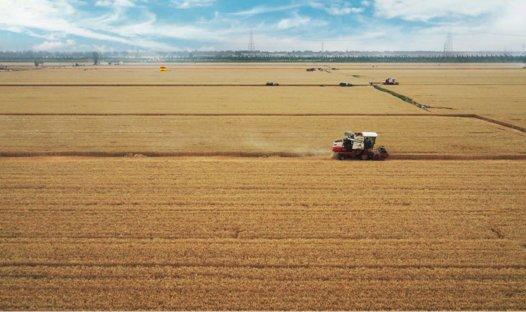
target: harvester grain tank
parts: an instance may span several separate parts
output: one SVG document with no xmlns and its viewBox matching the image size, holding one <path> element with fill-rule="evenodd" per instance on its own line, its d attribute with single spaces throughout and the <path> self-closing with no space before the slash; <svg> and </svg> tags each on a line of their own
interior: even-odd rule
<svg viewBox="0 0 526 312">
<path fill-rule="evenodd" d="M 345 132 L 344 138 L 337 140 L 333 142 L 332 150 L 334 154 L 334 158 L 341 160 L 351 159 L 366 160 L 385 160 L 389 155 L 385 147 L 381 146 L 377 149 L 373 149 L 378 135 L 376 132 Z"/>
</svg>

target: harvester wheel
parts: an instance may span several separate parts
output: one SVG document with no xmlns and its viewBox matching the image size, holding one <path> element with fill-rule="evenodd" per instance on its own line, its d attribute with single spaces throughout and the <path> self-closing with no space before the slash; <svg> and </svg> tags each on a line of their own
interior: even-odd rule
<svg viewBox="0 0 526 312">
<path fill-rule="evenodd" d="M 377 155 L 379 160 L 384 160 L 389 157 L 389 154 L 384 146 L 380 146 L 378 149 L 378 155 Z"/>
</svg>

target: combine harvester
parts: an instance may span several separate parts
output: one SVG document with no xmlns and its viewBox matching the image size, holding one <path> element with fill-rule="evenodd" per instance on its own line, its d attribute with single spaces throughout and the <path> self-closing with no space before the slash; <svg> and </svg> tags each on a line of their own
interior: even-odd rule
<svg viewBox="0 0 526 312">
<path fill-rule="evenodd" d="M 376 132 L 345 132 L 345 138 L 334 141 L 332 146 L 333 158 L 341 160 L 351 159 L 362 160 L 385 160 L 389 155 L 385 147 L 381 146 L 377 149 L 373 149 L 378 135 Z"/>
<path fill-rule="evenodd" d="M 386 79 L 383 83 L 383 85 L 399 85 L 398 79 L 397 81 L 395 78 L 390 77 Z"/>
<path fill-rule="evenodd" d="M 371 85 L 399 85 L 399 81 L 397 79 L 390 77 L 389 77 L 384 80 L 385 81 L 379 82 L 374 82 L 372 81 L 368 83 Z"/>
</svg>

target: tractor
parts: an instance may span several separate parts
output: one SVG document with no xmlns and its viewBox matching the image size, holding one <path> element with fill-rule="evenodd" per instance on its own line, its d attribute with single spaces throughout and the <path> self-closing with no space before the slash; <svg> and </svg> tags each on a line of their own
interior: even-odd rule
<svg viewBox="0 0 526 312">
<path fill-rule="evenodd" d="M 389 155 L 385 147 L 381 146 L 377 149 L 374 149 L 375 142 L 378 135 L 376 132 L 345 132 L 344 138 L 333 142 L 332 150 L 334 154 L 334 158 L 341 160 L 351 159 L 364 160 L 385 160 Z"/>
</svg>

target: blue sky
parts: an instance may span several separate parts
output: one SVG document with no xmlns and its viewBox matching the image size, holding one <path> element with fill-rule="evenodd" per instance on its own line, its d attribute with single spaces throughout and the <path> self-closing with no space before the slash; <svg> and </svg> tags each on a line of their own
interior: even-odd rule
<svg viewBox="0 0 526 312">
<path fill-rule="evenodd" d="M 265 1 L 245 0 L 5 0 L 0 1 L 0 50 L 97 51 L 143 50 L 154 51 L 207 50 L 239 50 L 248 48 L 249 34 L 253 30 L 256 49 L 275 51 L 308 50 L 321 50 L 322 43 L 326 50 L 441 50 L 448 32 L 453 35 L 453 49 L 458 50 L 507 50 L 522 51 L 526 42 L 526 20 L 523 16 L 526 9 L 526 0 L 269 0 Z"/>
</svg>

